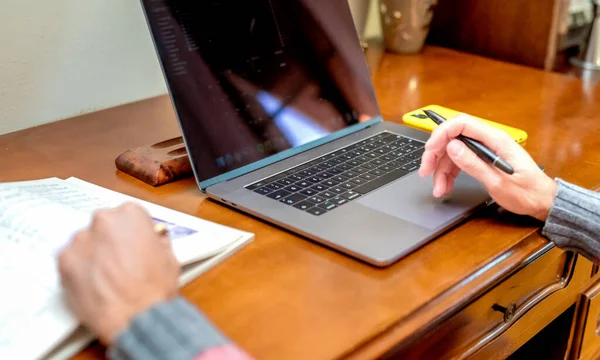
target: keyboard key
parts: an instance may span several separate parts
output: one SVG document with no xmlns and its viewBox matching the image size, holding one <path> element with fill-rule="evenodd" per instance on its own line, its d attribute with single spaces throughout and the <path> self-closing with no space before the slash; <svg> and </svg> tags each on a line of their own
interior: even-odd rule
<svg viewBox="0 0 600 360">
<path fill-rule="evenodd" d="M 339 194 L 341 194 L 347 191 L 347 189 L 345 188 L 340 187 L 336 186 L 337 187 L 330 188 L 329 191 Z"/>
<path fill-rule="evenodd" d="M 368 153 L 376 149 L 374 148 L 376 147 L 369 145 L 367 145 L 362 147 L 359 149 L 366 153 Z"/>
<path fill-rule="evenodd" d="M 419 168 L 419 164 L 417 164 L 413 162 L 405 165 L 400 168 L 402 170 L 406 170 L 404 171 L 411 172 L 416 170 Z"/>
<path fill-rule="evenodd" d="M 387 146 L 383 146 L 373 151 L 375 152 L 384 155 L 392 151 L 392 149 Z"/>
<path fill-rule="evenodd" d="M 340 182 L 344 182 L 348 180 L 350 178 L 345 175 L 346 174 L 340 174 L 342 175 L 337 175 L 331 178 L 331 181 L 335 181 L 339 183 Z"/>
<path fill-rule="evenodd" d="M 372 169 L 376 168 L 377 166 L 373 164 L 369 163 L 365 163 L 361 165 L 362 168 L 369 169 L 369 170 Z"/>
<path fill-rule="evenodd" d="M 324 179 L 327 179 L 333 176 L 333 175 L 327 172 L 323 172 L 319 174 L 318 175 L 318 176 Z"/>
<path fill-rule="evenodd" d="M 398 168 L 412 161 L 410 160 L 405 158 L 401 158 L 397 160 L 389 163 L 387 165 L 393 166 L 397 168 Z"/>
<path fill-rule="evenodd" d="M 365 194 L 381 187 L 404 176 L 408 174 L 408 172 L 401 169 L 399 169 L 392 172 L 386 174 L 376 179 L 358 187 L 353 191 L 361 194 Z"/>
<path fill-rule="evenodd" d="M 374 159 L 376 160 L 372 160 L 371 163 L 377 166 L 380 166 L 386 163 L 387 162 L 382 159 Z"/>
<path fill-rule="evenodd" d="M 385 173 L 384 172 L 378 169 L 374 169 L 370 171 L 369 172 L 369 173 L 377 176 L 381 176 Z"/>
<path fill-rule="evenodd" d="M 307 177 L 309 177 L 315 175 L 315 172 L 313 172 L 309 170 L 304 170 L 300 172 L 297 174 L 306 178 Z"/>
<path fill-rule="evenodd" d="M 291 185 L 283 189 L 291 192 L 297 192 L 303 189 L 301 188 L 303 187 L 300 187 L 296 185 Z"/>
<path fill-rule="evenodd" d="M 366 172 L 368 172 L 369 169 L 368 169 L 361 167 L 356 167 L 358 168 L 354 168 L 352 171 L 358 174 L 362 174 Z"/>
<path fill-rule="evenodd" d="M 346 193 L 345 193 L 339 196 L 342 198 L 350 201 L 355 199 L 361 196 L 362 195 L 356 192 L 350 191 Z"/>
<path fill-rule="evenodd" d="M 321 178 L 317 176 L 314 176 L 305 180 L 313 183 L 318 183 L 324 180 L 322 179 L 324 178 Z"/>
<path fill-rule="evenodd" d="M 360 146 L 356 143 L 351 145 L 350 145 L 344 148 L 347 149 L 345 150 L 352 151 L 359 147 Z"/>
<path fill-rule="evenodd" d="M 335 186 L 339 184 L 339 182 L 344 181 L 346 180 L 343 180 L 337 181 L 332 178 L 333 179 L 323 181 L 322 184 L 323 184 L 329 187 Z"/>
<path fill-rule="evenodd" d="M 273 190 L 270 189 L 265 187 L 264 187 L 254 190 L 254 191 L 260 194 L 265 195 L 271 193 Z"/>
<path fill-rule="evenodd" d="M 319 158 L 318 160 L 323 161 L 328 161 L 332 158 L 336 156 L 333 154 L 328 154 L 326 155 L 325 155 Z"/>
<path fill-rule="evenodd" d="M 345 170 L 340 169 L 336 167 L 336 168 L 329 169 L 328 171 L 330 174 L 334 174 L 334 175 L 342 173 Z"/>
<path fill-rule="evenodd" d="M 343 163 L 344 161 L 337 158 L 333 158 L 328 161 L 328 163 L 330 163 L 336 165 Z"/>
<path fill-rule="evenodd" d="M 306 210 L 311 208 L 315 206 L 315 204 L 308 201 L 303 201 L 294 205 L 295 208 L 302 210 Z"/>
<path fill-rule="evenodd" d="M 394 143 L 389 143 L 389 145 L 388 146 L 394 151 L 400 148 L 403 145 L 401 145 L 397 142 L 392 142 Z"/>
<path fill-rule="evenodd" d="M 384 131 L 378 134 L 373 136 L 372 139 L 375 140 L 379 140 L 386 137 L 390 135 L 392 133 L 386 132 L 388 131 Z"/>
<path fill-rule="evenodd" d="M 389 133 L 387 133 L 389 134 L 380 140 L 382 140 L 385 142 L 392 142 L 397 140 L 400 138 L 402 138 L 402 136 L 400 135 Z"/>
<path fill-rule="evenodd" d="M 320 196 L 311 196 L 313 197 L 309 197 L 307 200 L 313 203 L 318 204 L 326 201 L 326 198 L 324 198 Z"/>
<path fill-rule="evenodd" d="M 387 165 L 385 165 L 378 168 L 378 169 L 384 172 L 390 172 L 394 170 L 394 168 Z"/>
<path fill-rule="evenodd" d="M 339 157 L 339 156 L 344 154 L 349 151 L 348 150 L 344 148 L 334 152 L 334 157 Z"/>
<path fill-rule="evenodd" d="M 363 163 L 362 162 L 355 159 L 354 160 L 348 161 L 347 164 L 352 165 L 350 166 L 356 167 Z"/>
<path fill-rule="evenodd" d="M 319 173 L 326 170 L 325 167 L 324 167 L 317 165 L 318 166 L 314 166 L 307 170 L 315 173 Z"/>
<path fill-rule="evenodd" d="M 351 180 L 352 183 L 360 185 L 364 184 L 369 180 L 364 179 L 360 177 L 356 177 Z"/>
<path fill-rule="evenodd" d="M 366 162 L 370 161 L 371 159 L 370 157 L 362 156 L 355 159 L 356 160 L 363 162 L 363 163 Z"/>
<path fill-rule="evenodd" d="M 328 200 L 330 201 L 328 202 L 335 204 L 335 205 L 340 206 L 348 202 L 348 200 L 343 198 L 337 197 L 333 199 Z"/>
<path fill-rule="evenodd" d="M 317 194 L 318 192 L 316 190 L 310 189 L 305 189 L 301 191 L 300 190 L 300 194 L 302 194 L 308 196 L 313 196 Z"/>
<path fill-rule="evenodd" d="M 293 205 L 302 201 L 306 199 L 306 196 L 297 193 L 289 196 L 280 200 L 282 202 L 288 205 Z"/>
<path fill-rule="evenodd" d="M 389 155 L 386 155 L 379 158 L 382 160 L 387 161 L 391 161 L 396 159 L 397 157 L 387 154 Z"/>
<path fill-rule="evenodd" d="M 318 207 L 313 207 L 305 211 L 307 212 L 314 215 L 319 216 L 327 212 L 327 211 Z"/>
<path fill-rule="evenodd" d="M 324 184 L 318 184 L 310 188 L 318 192 L 323 191 L 329 188 L 329 186 L 327 186 Z"/>
<path fill-rule="evenodd" d="M 313 185 L 314 184 L 309 182 L 305 180 L 303 181 L 297 182 L 295 185 L 300 187 L 303 188 L 309 187 Z"/>
<path fill-rule="evenodd" d="M 246 187 L 247 189 L 251 190 L 255 190 L 264 186 L 268 183 L 264 181 L 262 181 L 250 185 Z"/>
<path fill-rule="evenodd" d="M 265 181 L 274 182 L 287 177 L 291 174 L 289 173 L 293 173 L 293 171 L 291 172 L 287 171 L 287 172 L 280 173 L 271 177 Z"/>
<path fill-rule="evenodd" d="M 318 207 L 325 210 L 329 211 L 332 210 L 338 206 L 334 204 L 329 202 L 325 202 L 318 205 L 316 206 Z"/>
<path fill-rule="evenodd" d="M 372 159 L 377 158 L 381 155 L 375 152 L 369 152 L 371 153 L 367 153 L 365 156 Z"/>
<path fill-rule="evenodd" d="M 338 186 L 341 188 L 350 189 L 352 189 L 357 186 L 356 185 L 350 182 L 346 182 L 348 183 L 344 183 Z"/>
<path fill-rule="evenodd" d="M 269 194 L 267 196 L 273 199 L 278 200 L 279 200 L 288 196 L 292 194 L 288 191 L 282 189 Z"/>
<path fill-rule="evenodd" d="M 334 192 L 330 191 L 326 191 L 319 193 L 319 197 L 320 196 L 324 197 L 328 199 L 336 197 L 338 194 Z"/>
<path fill-rule="evenodd" d="M 270 183 L 272 184 L 268 184 L 266 187 L 273 190 L 278 190 L 284 188 L 284 185 L 283 185 L 276 183 Z"/>
<path fill-rule="evenodd" d="M 378 177 L 377 176 L 369 173 L 365 173 L 365 174 L 360 175 L 360 178 L 362 178 L 369 181 L 374 179 Z"/>
<path fill-rule="evenodd" d="M 358 176 L 359 174 L 355 172 L 352 170 L 353 171 L 348 171 L 342 174 L 343 175 L 349 178 L 352 178 Z"/>
<path fill-rule="evenodd" d="M 346 171 L 352 169 L 353 167 L 347 164 L 341 164 L 337 166 L 337 169 L 339 169 L 343 171 Z"/>
<path fill-rule="evenodd" d="M 276 182 L 282 185 L 285 186 L 292 185 L 295 180 L 288 178 L 284 178 L 284 179 L 279 180 Z"/>
<path fill-rule="evenodd" d="M 300 176 L 296 174 L 292 174 L 287 177 L 288 180 L 293 182 L 302 180 L 304 179 Z"/>
</svg>

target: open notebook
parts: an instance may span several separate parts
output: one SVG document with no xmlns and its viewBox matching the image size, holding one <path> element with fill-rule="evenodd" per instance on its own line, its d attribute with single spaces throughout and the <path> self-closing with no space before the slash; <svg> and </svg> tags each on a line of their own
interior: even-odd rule
<svg viewBox="0 0 600 360">
<path fill-rule="evenodd" d="M 56 267 L 56 256 L 75 233 L 89 224 L 93 212 L 97 209 L 117 206 L 126 201 L 141 203 L 156 221 L 167 225 L 175 254 L 182 266 L 180 285 L 184 285 L 252 240 L 255 235 L 207 221 L 131 197 L 73 178 L 66 179 L 51 178 L 24 182 L 0 183 L 0 282 L 2 297 L 0 304 L 0 359 L 63 359 L 72 356 L 90 343 L 94 339 L 73 317 L 62 299 L 60 281 Z"/>
</svg>

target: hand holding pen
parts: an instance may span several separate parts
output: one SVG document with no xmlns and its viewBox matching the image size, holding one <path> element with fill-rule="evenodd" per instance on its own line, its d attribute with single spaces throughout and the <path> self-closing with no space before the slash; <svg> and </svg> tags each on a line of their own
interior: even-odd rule
<svg viewBox="0 0 600 360">
<path fill-rule="evenodd" d="M 461 171 L 480 181 L 486 188 L 489 194 L 499 205 L 512 212 L 523 215 L 529 215 L 544 221 L 553 202 L 557 187 L 556 182 L 546 175 L 521 145 L 516 142 L 505 132 L 467 115 L 463 114 L 448 121 L 441 121 L 426 144 L 419 173 L 423 178 L 433 174 L 433 195 L 439 197 L 450 194 L 454 189 L 454 181 Z"/>
<path fill-rule="evenodd" d="M 462 135 L 458 135 L 456 138 L 460 140 L 480 158 L 496 167 L 506 173 L 510 175 L 514 174 L 514 169 L 504 160 L 487 147 L 478 141 Z M 439 126 L 447 120 L 432 110 L 424 110 L 424 113 Z"/>
</svg>

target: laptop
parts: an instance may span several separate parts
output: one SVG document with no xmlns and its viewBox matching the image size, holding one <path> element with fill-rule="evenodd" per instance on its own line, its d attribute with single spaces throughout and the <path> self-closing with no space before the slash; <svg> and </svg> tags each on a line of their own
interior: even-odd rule
<svg viewBox="0 0 600 360">
<path fill-rule="evenodd" d="M 465 175 L 459 175 L 452 196 L 439 200 L 432 196 L 432 179 L 422 179 L 417 174 L 428 133 L 383 120 L 368 67 L 347 0 L 141 0 L 199 188 L 210 198 L 375 266 L 388 266 L 467 217 L 490 200 L 487 192 L 477 181 Z"/>
</svg>

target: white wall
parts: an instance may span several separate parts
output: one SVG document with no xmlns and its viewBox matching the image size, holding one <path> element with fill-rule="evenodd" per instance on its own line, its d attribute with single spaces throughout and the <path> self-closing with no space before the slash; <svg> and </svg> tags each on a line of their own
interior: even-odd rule
<svg viewBox="0 0 600 360">
<path fill-rule="evenodd" d="M 140 5 L 139 0 L 0 0 L 0 134 L 6 133 L 166 93 L 166 88 Z M 379 29 L 377 2 L 372 0 L 365 37 L 372 37 Z M 364 11 L 368 6 L 356 5 L 371 0 L 351 0 L 353 10 Z"/>
<path fill-rule="evenodd" d="M 166 89 L 138 0 L 0 0 L 0 134 L 9 132 L 165 93 Z"/>
</svg>

